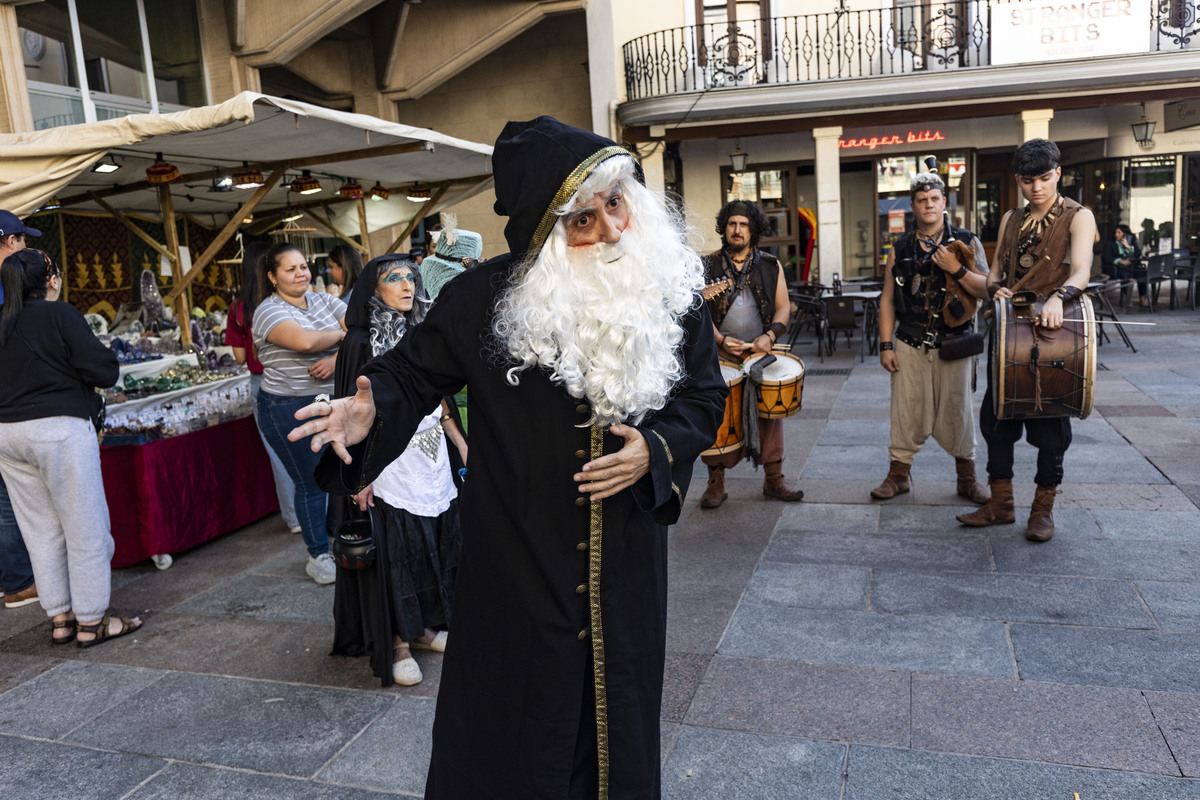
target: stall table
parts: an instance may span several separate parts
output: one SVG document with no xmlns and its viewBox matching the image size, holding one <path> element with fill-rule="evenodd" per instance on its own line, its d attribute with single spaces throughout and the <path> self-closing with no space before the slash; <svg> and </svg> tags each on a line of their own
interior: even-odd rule
<svg viewBox="0 0 1200 800">
<path fill-rule="evenodd" d="M 271 467 L 252 416 L 248 416 L 155 442 L 100 448 L 103 477 L 115 545 L 113 567 L 127 566 L 148 558 L 180 552 L 242 527 L 278 510 Z M 170 559 L 156 558 L 161 569 Z"/>
</svg>

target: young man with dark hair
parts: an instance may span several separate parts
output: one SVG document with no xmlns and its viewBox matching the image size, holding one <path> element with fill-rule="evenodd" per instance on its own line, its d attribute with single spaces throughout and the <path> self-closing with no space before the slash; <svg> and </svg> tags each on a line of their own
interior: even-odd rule
<svg viewBox="0 0 1200 800">
<path fill-rule="evenodd" d="M 909 491 L 909 474 L 916 454 L 931 435 L 956 460 L 957 494 L 979 504 L 987 502 L 988 494 L 975 480 L 975 428 L 972 404 L 972 376 L 976 359 L 970 355 L 948 361 L 940 350 L 948 337 L 972 333 L 978 300 L 986 297 L 986 256 L 979 239 L 969 231 L 952 226 L 946 213 L 945 182 L 934 172 L 919 173 L 911 183 L 911 204 L 916 228 L 900 237 L 889 254 L 879 309 L 881 365 L 891 374 L 889 470 L 882 484 L 870 492 L 873 499 L 886 500 Z"/>
<path fill-rule="evenodd" d="M 1037 324 L 1048 331 L 1060 328 L 1064 319 L 1063 304 L 1080 298 L 1091 274 L 1096 227 L 1092 212 L 1057 192 L 1061 173 L 1059 149 L 1051 140 L 1035 139 L 1023 143 L 1014 154 L 1013 169 L 1018 189 L 1029 205 L 1007 212 L 1000 225 L 997 248 L 986 287 L 994 300 L 1012 297 L 1015 288 L 1033 290 L 1042 304 Z M 981 509 L 956 517 L 963 524 L 976 527 L 1015 521 L 1012 484 L 1015 443 L 1024 435 L 1038 450 L 1035 494 L 1025 536 L 1029 541 L 1046 542 L 1054 535 L 1053 504 L 1063 477 L 1063 457 L 1072 440 L 1069 417 L 1059 417 L 998 420 L 994 408 L 994 391 L 989 368 L 989 384 L 981 407 L 980 428 L 988 447 L 987 468 L 992 497 Z"/>
<path fill-rule="evenodd" d="M 769 220 L 755 202 L 736 200 L 726 204 L 718 214 L 716 230 L 722 237 L 722 249 L 704 257 L 705 281 L 710 287 L 724 281 L 728 288 L 707 300 L 721 359 L 740 363 L 756 354 L 769 353 L 777 340 L 786 331 L 790 315 L 790 303 L 782 266 L 776 257 L 757 248 L 759 240 L 769 229 Z M 708 483 L 700 503 L 702 509 L 718 508 L 727 497 L 723 474 L 747 456 L 764 467 L 763 496 L 786 501 L 800 501 L 804 493 L 789 482 L 781 472 L 784 454 L 783 419 L 760 419 L 757 440 L 728 453 L 700 457 L 708 469 Z"/>
</svg>

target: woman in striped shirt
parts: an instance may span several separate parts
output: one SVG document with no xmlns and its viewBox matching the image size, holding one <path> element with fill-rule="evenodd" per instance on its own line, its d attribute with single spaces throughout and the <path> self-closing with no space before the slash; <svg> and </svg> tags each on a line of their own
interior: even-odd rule
<svg viewBox="0 0 1200 800">
<path fill-rule="evenodd" d="M 317 584 L 331 584 L 337 575 L 329 550 L 326 517 L 327 495 L 316 485 L 313 475 L 320 453 L 313 453 L 308 442 L 291 443 L 286 435 L 295 425 L 294 412 L 314 402 L 317 395 L 332 394 L 337 349 L 343 337 L 346 304 L 336 296 L 310 292 L 311 273 L 303 253 L 294 244 L 283 243 L 272 246 L 258 263 L 259 301 L 253 317 L 252 334 L 263 369 L 263 378 L 257 402 L 261 431 L 283 463 L 295 486 L 295 508 L 309 556 L 306 572 Z"/>
</svg>

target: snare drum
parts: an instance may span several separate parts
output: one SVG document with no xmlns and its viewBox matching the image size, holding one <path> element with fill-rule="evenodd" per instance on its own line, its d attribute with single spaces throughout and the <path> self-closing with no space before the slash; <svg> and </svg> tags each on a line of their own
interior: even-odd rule
<svg viewBox="0 0 1200 800">
<path fill-rule="evenodd" d="M 762 385 L 756 388 L 756 398 L 759 417 L 763 419 L 782 419 L 796 414 L 801 408 L 805 367 L 803 361 L 790 353 L 775 352 L 776 361 L 764 368 Z M 743 366 L 744 372 L 749 373 L 758 359 L 764 358 L 764 354 L 758 354 L 746 360 Z"/>
<path fill-rule="evenodd" d="M 1008 299 L 996 304 L 996 328 L 993 334 L 990 366 L 995 415 L 999 419 L 1070 417 L 1086 418 L 1092 410 L 1097 357 L 1096 320 L 1090 299 L 1084 294 L 1077 301 L 1064 305 L 1064 317 L 1082 321 L 1064 321 L 1062 327 L 1053 331 L 1034 326 L 1030 318 L 1040 313 L 1041 302 L 1018 308 Z"/>
<path fill-rule="evenodd" d="M 743 387 L 744 376 L 738 365 L 721 360 L 719 364 L 722 376 L 729 391 L 725 405 L 724 415 L 718 433 L 717 439 L 712 447 L 702 452 L 701 456 L 714 456 L 736 451 L 742 447 L 743 435 L 742 408 L 744 385 Z"/>
</svg>

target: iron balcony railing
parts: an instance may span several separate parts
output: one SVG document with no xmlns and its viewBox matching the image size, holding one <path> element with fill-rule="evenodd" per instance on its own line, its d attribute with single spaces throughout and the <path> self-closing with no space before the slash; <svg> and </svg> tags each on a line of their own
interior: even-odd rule
<svg viewBox="0 0 1200 800">
<path fill-rule="evenodd" d="M 837 9 L 828 12 L 745 21 L 734 24 L 707 24 L 661 30 L 627 42 L 623 48 L 628 100 L 710 89 L 891 75 L 990 66 L 989 34 L 991 15 L 1000 12 L 1012 0 L 952 0 L 851 11 L 842 0 Z M 1188 50 L 1200 39 L 1200 26 L 1197 22 L 1197 0 L 1131 0 L 1151 3 L 1145 52 Z"/>
</svg>

